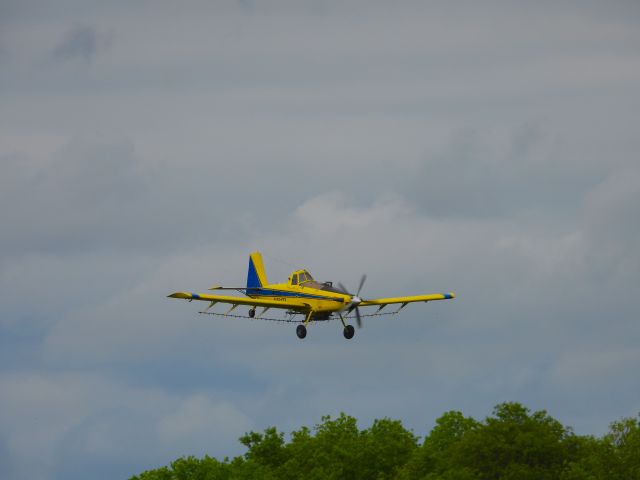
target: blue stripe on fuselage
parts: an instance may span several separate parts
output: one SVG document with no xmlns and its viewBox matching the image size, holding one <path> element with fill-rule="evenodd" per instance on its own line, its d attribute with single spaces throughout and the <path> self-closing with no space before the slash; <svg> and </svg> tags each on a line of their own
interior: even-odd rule
<svg viewBox="0 0 640 480">
<path fill-rule="evenodd" d="M 336 301 L 344 304 L 343 298 L 327 297 L 320 295 L 315 295 L 296 292 L 285 291 L 281 290 L 276 290 L 260 288 L 248 288 L 246 292 L 247 296 L 278 296 L 283 297 L 283 296 L 303 298 L 308 298 L 332 301 Z"/>
</svg>

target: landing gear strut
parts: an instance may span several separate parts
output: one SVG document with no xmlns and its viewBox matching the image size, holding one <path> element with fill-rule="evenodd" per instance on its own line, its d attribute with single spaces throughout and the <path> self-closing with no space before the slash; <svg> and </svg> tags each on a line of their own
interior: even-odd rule
<svg viewBox="0 0 640 480">
<path fill-rule="evenodd" d="M 343 334 L 346 339 L 350 339 L 353 338 L 355 331 L 353 326 L 351 325 L 347 325 L 344 327 Z"/>
<path fill-rule="evenodd" d="M 307 331 L 305 326 L 301 324 L 297 326 L 296 331 L 298 338 L 303 339 L 306 337 Z"/>
</svg>

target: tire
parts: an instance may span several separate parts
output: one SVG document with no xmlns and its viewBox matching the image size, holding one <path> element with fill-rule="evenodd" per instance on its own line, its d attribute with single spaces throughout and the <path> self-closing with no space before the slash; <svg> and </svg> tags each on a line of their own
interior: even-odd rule
<svg viewBox="0 0 640 480">
<path fill-rule="evenodd" d="M 254 318 L 255 316 L 256 311 L 255 308 L 253 308 L 249 310 L 249 316 L 250 318 Z"/>
<path fill-rule="evenodd" d="M 354 337 L 355 331 L 354 327 L 352 325 L 348 325 L 344 327 L 343 334 L 346 339 L 350 339 Z"/>
<path fill-rule="evenodd" d="M 298 338 L 303 339 L 306 337 L 307 331 L 305 326 L 303 325 L 298 325 L 296 329 L 296 333 L 298 337 Z"/>
</svg>

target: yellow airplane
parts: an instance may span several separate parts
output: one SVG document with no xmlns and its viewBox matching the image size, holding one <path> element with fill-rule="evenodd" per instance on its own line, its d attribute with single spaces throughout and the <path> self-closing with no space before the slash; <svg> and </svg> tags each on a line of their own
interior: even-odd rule
<svg viewBox="0 0 640 480">
<path fill-rule="evenodd" d="M 177 292 L 167 296 L 171 298 L 206 301 L 211 303 L 204 313 L 217 303 L 230 304 L 231 308 L 224 314 L 218 315 L 233 316 L 230 312 L 240 305 L 250 306 L 249 318 L 260 318 L 269 309 L 285 309 L 289 315 L 300 314 L 305 317 L 296 328 L 297 336 L 301 339 L 306 337 L 307 327 L 311 321 L 328 320 L 338 317 L 344 327 L 343 334 L 346 339 L 351 339 L 355 332 L 354 327 L 345 321 L 349 314 L 354 311 L 358 327 L 361 327 L 361 316 L 383 315 L 379 312 L 388 305 L 397 304 L 401 306 L 390 315 L 397 313 L 409 303 L 451 299 L 456 298 L 454 293 L 433 294 L 364 300 L 359 295 L 367 276 L 362 277 L 356 294 L 350 294 L 340 282 L 337 289 L 331 282 L 316 282 L 307 270 L 296 270 L 289 276 L 287 284 L 268 284 L 261 253 L 256 251 L 250 254 L 246 287 L 228 287 L 214 286 L 208 290 L 235 290 L 246 295 L 242 297 L 183 292 Z M 371 315 L 360 315 L 359 307 L 378 306 L 377 312 Z M 262 307 L 262 312 L 256 317 L 256 307 Z"/>
</svg>

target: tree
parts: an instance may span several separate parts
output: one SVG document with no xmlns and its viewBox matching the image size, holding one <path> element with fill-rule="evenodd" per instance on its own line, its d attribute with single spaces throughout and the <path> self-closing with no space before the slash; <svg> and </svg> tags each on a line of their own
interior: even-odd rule
<svg viewBox="0 0 640 480">
<path fill-rule="evenodd" d="M 417 448 L 417 438 L 409 431 L 405 429 L 400 421 L 386 419 L 376 420 L 370 428 L 362 432 L 360 451 L 360 467 L 359 478 L 370 479 L 390 479 L 395 478 L 397 472 L 411 457 Z"/>
<path fill-rule="evenodd" d="M 263 434 L 253 432 L 249 432 L 240 438 L 240 442 L 248 448 L 245 457 L 247 461 L 256 463 L 271 469 L 275 469 L 287 461 L 287 456 L 285 448 L 284 433 L 278 432 L 275 427 L 268 427 Z"/>
<path fill-rule="evenodd" d="M 568 463 L 562 476 L 562 480 L 640 480 L 640 418 L 624 418 L 611 424 L 608 433 L 601 440 L 593 437 L 581 437 L 577 439 L 578 447 L 575 457 Z"/>
<path fill-rule="evenodd" d="M 551 417 L 544 411 L 530 413 L 529 409 L 516 402 L 508 402 L 497 405 L 494 409 L 493 417 L 488 417 L 482 425 L 467 432 L 463 437 L 455 454 L 455 462 L 476 472 L 480 479 L 549 480 L 558 478 L 568 454 L 566 440 L 573 434 L 559 422 Z"/>
<path fill-rule="evenodd" d="M 496 405 L 491 416 L 479 422 L 456 411 L 447 412 L 437 419 L 435 426 L 418 447 L 418 437 L 403 427 L 400 421 L 385 418 L 375 421 L 368 429 L 360 430 L 355 418 L 341 413 L 335 420 L 326 415 L 312 430 L 304 426 L 292 433 L 288 444 L 284 434 L 272 426 L 261 433 L 249 432 L 241 437 L 240 442 L 248 448 L 244 455 L 222 461 L 206 456 L 201 459 L 187 457 L 176 460 L 168 466 L 144 472 L 129 480 L 280 480 L 304 478 L 310 480 L 340 479 L 367 480 L 371 479 L 478 480 L 640 480 L 640 418 L 626 418 L 612 423 L 608 433 L 604 437 L 579 436 L 543 411 L 532 412 L 521 404 L 509 402 Z"/>
<path fill-rule="evenodd" d="M 607 480 L 610 478 L 608 473 L 610 469 L 609 467 L 612 451 L 609 447 L 602 439 L 598 439 L 592 436 L 578 436 L 576 435 L 567 441 L 569 453 L 569 457 L 566 462 L 559 480 Z"/>
<path fill-rule="evenodd" d="M 357 478 L 360 467 L 357 457 L 361 440 L 361 435 L 355 418 L 341 413 L 336 419 L 326 416 L 322 417 L 322 422 L 314 427 L 315 435 L 311 435 L 308 429 L 304 428 L 292 434 L 292 441 L 288 449 L 290 457 L 282 473 L 284 478 L 334 479 L 351 478 Z"/>
<path fill-rule="evenodd" d="M 613 465 L 610 471 L 611 478 L 640 480 L 640 415 L 636 418 L 627 418 L 614 422 L 610 426 L 610 431 L 604 438 L 605 443 L 610 446 L 614 453 L 614 460 Z"/>
<path fill-rule="evenodd" d="M 180 458 L 171 463 L 170 466 L 144 472 L 138 476 L 131 477 L 131 480 L 228 480 L 231 474 L 231 470 L 229 464 L 225 462 L 221 462 L 214 458 L 207 456 L 201 459 L 190 456 L 184 458 Z"/>
<path fill-rule="evenodd" d="M 435 479 L 445 478 L 452 479 L 474 479 L 473 473 L 463 466 L 456 464 L 455 459 L 459 456 L 456 452 L 461 441 L 467 433 L 479 427 L 479 423 L 472 418 L 466 417 L 459 411 L 449 411 L 436 420 L 436 425 L 425 439 L 422 446 L 414 451 L 413 455 L 399 473 L 399 478 L 404 479 L 426 478 Z"/>
</svg>

